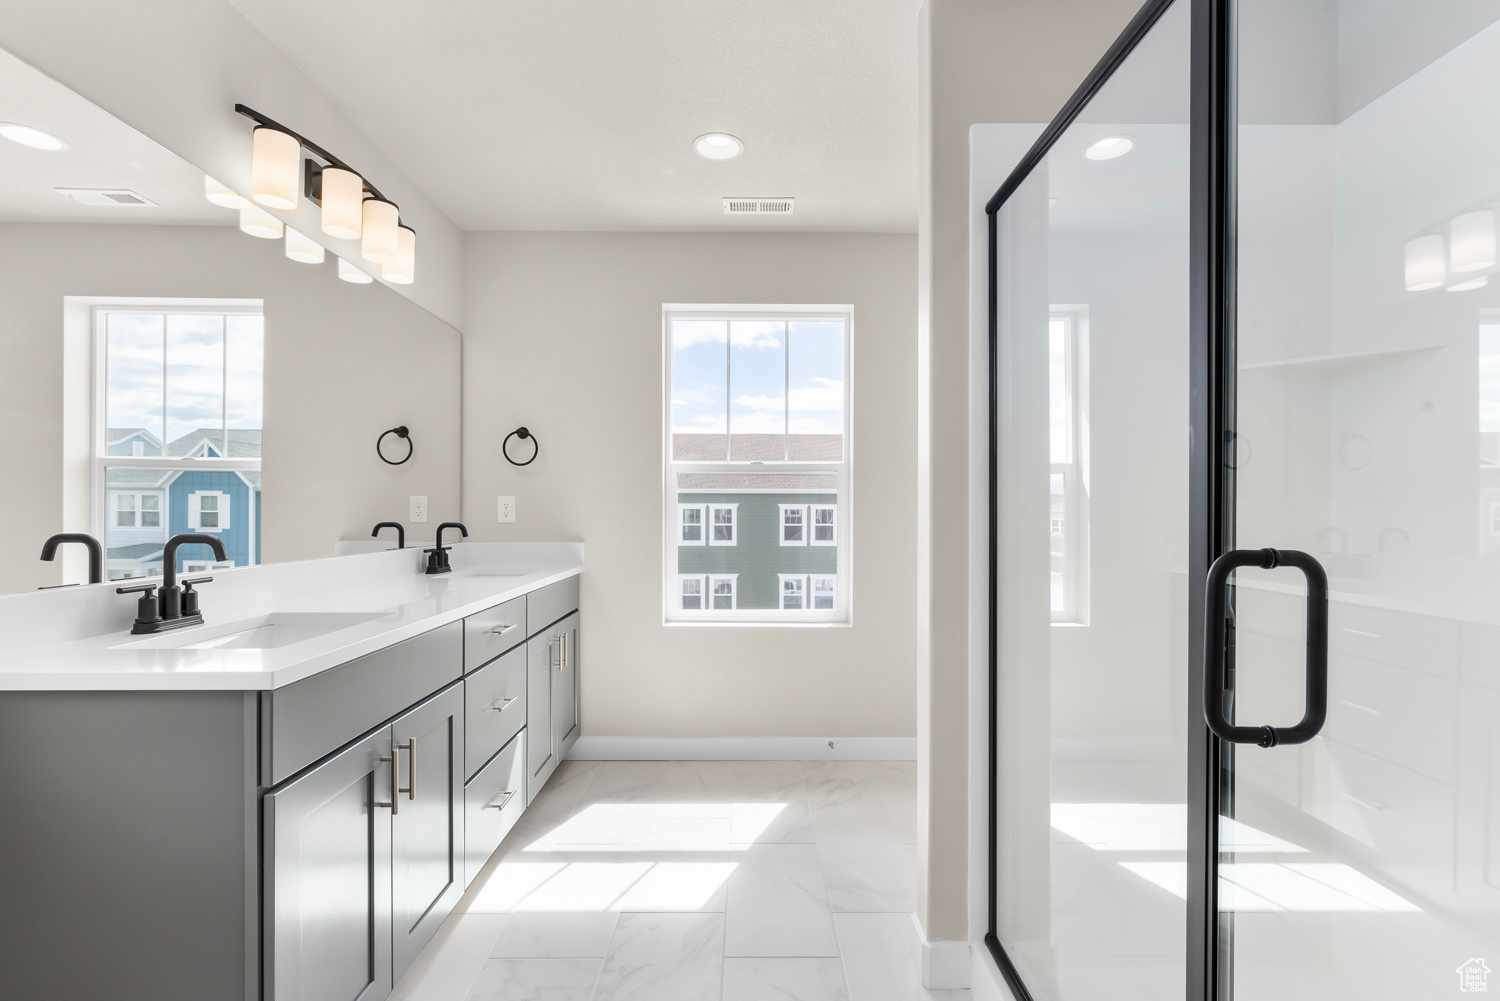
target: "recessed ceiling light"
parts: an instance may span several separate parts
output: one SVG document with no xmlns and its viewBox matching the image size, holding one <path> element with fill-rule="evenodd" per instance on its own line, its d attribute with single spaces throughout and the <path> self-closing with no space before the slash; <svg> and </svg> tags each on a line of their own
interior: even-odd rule
<svg viewBox="0 0 1500 1001">
<path fill-rule="evenodd" d="M 696 138 L 693 145 L 695 150 L 700 156 L 712 160 L 725 160 L 734 158 L 742 152 L 744 147 L 742 142 L 734 136 L 722 133 L 709 133 Z"/>
<path fill-rule="evenodd" d="M 68 145 L 57 137 L 29 126 L 13 123 L 0 123 L 0 135 L 16 143 L 33 148 L 51 151 L 67 150 Z"/>
<path fill-rule="evenodd" d="M 1448 286 L 1446 290 L 1452 292 L 1466 291 L 1483 287 L 1487 285 L 1488 279 L 1487 275 L 1471 279 Z"/>
<path fill-rule="evenodd" d="M 1085 157 L 1094 160 L 1104 160 L 1116 158 L 1125 155 L 1134 147 L 1134 141 L 1129 136 L 1117 135 L 1099 139 L 1087 147 L 1084 153 Z"/>
</svg>

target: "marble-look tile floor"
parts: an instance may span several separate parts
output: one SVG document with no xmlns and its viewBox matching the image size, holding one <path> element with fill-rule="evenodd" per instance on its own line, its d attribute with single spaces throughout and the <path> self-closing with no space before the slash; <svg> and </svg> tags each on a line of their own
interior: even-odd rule
<svg viewBox="0 0 1500 1001">
<path fill-rule="evenodd" d="M 602 762 L 564 761 L 391 996 L 396 1001 L 924 1001 L 968 1001 L 969 991 L 929 991 L 921 987 L 909 956 L 915 900 L 915 768 L 910 762 Z"/>
</svg>

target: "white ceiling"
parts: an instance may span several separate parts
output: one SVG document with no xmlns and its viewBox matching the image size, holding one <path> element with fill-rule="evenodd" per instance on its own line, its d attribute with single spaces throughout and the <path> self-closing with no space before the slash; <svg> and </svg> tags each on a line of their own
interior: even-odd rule
<svg viewBox="0 0 1500 1001">
<path fill-rule="evenodd" d="M 921 0 L 759 0 L 755 3 L 667 0 L 627 3 L 616 0 L 432 0 L 416 4 L 403 0 L 232 0 L 245 16 L 321 87 L 459 226 L 465 229 L 915 231 L 917 212 L 917 14 Z M 796 214 L 789 218 L 725 217 L 721 196 L 796 196 Z M 746 151 L 733 161 L 708 162 L 691 151 L 692 139 L 709 131 L 730 132 L 745 141 Z M 295 129 L 296 108 L 258 108 Z"/>
<path fill-rule="evenodd" d="M 0 48 L 0 121 L 29 125 L 60 137 L 70 148 L 60 151 L 37 150 L 0 138 L 0 221 L 159 224 L 231 224 L 237 222 L 236 214 L 208 203 L 204 198 L 203 175 L 199 170 L 10 53 Z M 87 188 L 128 188 L 156 203 L 152 206 L 89 207 L 53 190 L 58 187 Z"/>
</svg>

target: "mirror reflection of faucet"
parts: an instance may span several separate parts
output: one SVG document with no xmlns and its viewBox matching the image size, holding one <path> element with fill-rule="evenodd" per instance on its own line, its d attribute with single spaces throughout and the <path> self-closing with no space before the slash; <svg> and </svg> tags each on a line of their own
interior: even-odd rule
<svg viewBox="0 0 1500 1001">
<path fill-rule="evenodd" d="M 186 544 L 203 544 L 209 546 L 217 560 L 226 562 L 227 556 L 223 544 L 217 537 L 205 534 L 184 534 L 171 537 L 164 548 L 162 580 L 160 584 L 147 584 L 117 588 L 119 594 L 140 592 L 137 615 L 131 630 L 132 634 L 145 634 L 204 623 L 204 619 L 198 606 L 198 595 L 193 586 L 211 581 L 213 577 L 201 577 L 184 580 L 180 588 L 177 583 L 175 562 L 178 548 Z"/>
<path fill-rule="evenodd" d="M 1320 553 L 1324 556 L 1330 576 L 1357 579 L 1370 577 L 1372 572 L 1372 557 L 1366 553 L 1349 553 L 1348 548 L 1348 535 L 1342 528 L 1330 526 L 1320 529 L 1317 535 Z M 1325 546 L 1324 539 L 1328 540 Z"/>
<path fill-rule="evenodd" d="M 1386 547 L 1386 539 L 1388 535 L 1398 535 L 1403 546 L 1410 543 L 1410 536 L 1408 532 L 1402 528 L 1398 527 L 1388 527 L 1380 530 L 1377 543 L 1377 552 L 1383 554 L 1387 552 Z"/>
<path fill-rule="evenodd" d="M 466 527 L 462 523 L 454 522 L 444 522 L 436 528 L 434 547 L 423 551 L 428 554 L 428 559 L 425 573 L 429 575 L 448 573 L 452 570 L 447 554 L 451 547 L 443 546 L 443 534 L 446 529 L 454 528 L 460 531 L 462 537 L 467 538 L 468 534 Z"/>
<path fill-rule="evenodd" d="M 386 521 L 375 524 L 371 534 L 372 538 L 377 537 L 382 529 L 387 528 L 392 528 L 396 529 L 398 542 L 397 549 L 405 549 L 405 535 L 404 528 L 400 523 L 391 521 Z"/>
<path fill-rule="evenodd" d="M 95 584 L 103 582 L 103 550 L 99 541 L 91 535 L 83 533 L 63 533 L 52 536 L 45 541 L 40 558 L 45 561 L 52 561 L 60 544 L 69 543 L 77 543 L 85 545 L 89 552 L 89 584 Z"/>
</svg>

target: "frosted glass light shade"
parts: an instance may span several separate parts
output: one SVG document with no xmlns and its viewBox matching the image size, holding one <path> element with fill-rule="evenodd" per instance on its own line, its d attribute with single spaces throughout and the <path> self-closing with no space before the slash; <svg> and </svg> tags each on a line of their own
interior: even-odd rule
<svg viewBox="0 0 1500 1001">
<path fill-rule="evenodd" d="M 248 235 L 266 239 L 279 239 L 283 236 L 284 224 L 280 221 L 255 205 L 247 205 L 240 210 L 240 229 Z"/>
<path fill-rule="evenodd" d="M 374 281 L 372 276 L 341 258 L 338 258 L 338 278 L 348 282 L 358 284 L 367 284 Z"/>
<path fill-rule="evenodd" d="M 1496 246 L 1495 213 L 1490 209 L 1484 209 L 1455 217 L 1449 224 L 1449 242 L 1450 268 L 1454 273 L 1463 273 L 1482 270 L 1495 266 L 1496 261 Z"/>
<path fill-rule="evenodd" d="M 232 209 L 241 209 L 251 204 L 249 200 L 210 176 L 204 175 L 205 195 L 208 201 L 219 206 Z"/>
<path fill-rule="evenodd" d="M 274 209 L 289 211 L 296 209 L 298 198 L 300 155 L 300 142 L 290 134 L 259 125 L 253 133 L 252 197 L 258 203 Z"/>
<path fill-rule="evenodd" d="M 325 248 L 309 237 L 290 227 L 285 228 L 285 253 L 288 258 L 297 262 L 318 264 L 324 262 Z"/>
<path fill-rule="evenodd" d="M 1408 291 L 1415 292 L 1441 287 L 1446 279 L 1446 258 L 1444 237 L 1440 234 L 1431 234 L 1407 241 L 1405 245 L 1405 286 Z"/>
<path fill-rule="evenodd" d="M 399 214 L 396 204 L 376 198 L 371 198 L 364 201 L 362 207 L 362 241 L 361 252 L 364 259 L 383 266 L 395 263 L 398 250 L 397 230 L 399 222 Z"/>
<path fill-rule="evenodd" d="M 1448 286 L 1447 291 L 1454 292 L 1459 292 L 1481 288 L 1486 286 L 1488 282 L 1488 275 L 1481 275 L 1476 277 Z"/>
<path fill-rule="evenodd" d="M 363 183 L 359 175 L 344 169 L 330 166 L 323 169 L 321 175 L 321 210 L 320 225 L 323 232 L 338 239 L 360 239 L 362 232 L 362 215 Z"/>
<path fill-rule="evenodd" d="M 388 282 L 395 284 L 411 284 L 414 280 L 414 259 L 415 231 L 403 225 L 398 227 L 398 250 L 396 262 L 382 267 L 382 277 Z"/>
</svg>

